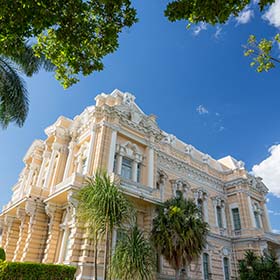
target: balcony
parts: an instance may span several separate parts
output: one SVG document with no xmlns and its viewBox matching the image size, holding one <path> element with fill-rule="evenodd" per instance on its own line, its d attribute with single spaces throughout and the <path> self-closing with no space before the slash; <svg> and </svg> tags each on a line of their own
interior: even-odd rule
<svg viewBox="0 0 280 280">
<path fill-rule="evenodd" d="M 136 197 L 138 197 L 142 199 L 152 201 L 157 203 L 161 202 L 160 194 L 159 190 L 140 184 L 142 183 L 135 182 L 131 180 L 125 179 L 116 174 L 113 173 L 111 176 L 111 180 L 115 182 L 118 186 L 119 184 L 124 191 L 124 192 Z"/>
<path fill-rule="evenodd" d="M 73 173 L 72 175 L 63 181 L 56 185 L 51 188 L 50 195 L 61 192 L 72 187 L 76 188 L 81 188 L 84 183 L 85 179 L 85 176 L 79 173 Z"/>
<path fill-rule="evenodd" d="M 13 192 L 12 197 L 8 204 L 3 206 L 2 210 L 4 211 L 24 199 L 32 196 L 37 197 L 45 198 L 48 194 L 50 192 L 46 189 L 32 185 L 26 186 L 28 185 L 23 185 L 20 183 L 16 183 L 12 189 Z"/>
</svg>

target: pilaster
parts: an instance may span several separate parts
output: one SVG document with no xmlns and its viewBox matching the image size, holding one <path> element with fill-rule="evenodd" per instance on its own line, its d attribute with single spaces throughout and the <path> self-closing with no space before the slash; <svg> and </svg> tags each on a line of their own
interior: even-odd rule
<svg viewBox="0 0 280 280">
<path fill-rule="evenodd" d="M 60 230 L 61 232 L 60 226 L 63 210 L 54 204 L 48 203 L 45 207 L 46 214 L 47 214 L 49 218 L 48 229 L 46 245 L 44 252 L 44 257 L 42 261 L 44 263 L 55 263 L 56 261 L 56 256 L 59 249 Z"/>
<path fill-rule="evenodd" d="M 149 187 L 153 188 L 154 186 L 154 150 L 152 146 L 149 146 L 148 149 L 148 178 L 147 182 Z"/>
<path fill-rule="evenodd" d="M 44 252 L 47 235 L 47 229 L 48 219 L 45 213 L 44 205 L 41 201 L 31 200 L 31 199 L 26 202 L 25 210 L 28 216 L 30 217 L 29 222 L 26 240 L 22 255 L 20 261 L 24 261 L 41 262 L 43 258 L 43 254 Z"/>
<path fill-rule="evenodd" d="M 16 247 L 13 259 L 12 261 L 20 261 L 20 260 L 22 256 L 24 246 L 27 236 L 29 217 L 26 213 L 25 208 L 21 207 L 19 207 L 18 206 L 16 215 L 18 220 L 20 221 L 19 232 L 19 237 L 17 241 Z"/>
<path fill-rule="evenodd" d="M 114 164 L 114 160 L 116 151 L 117 135 L 117 131 L 113 129 L 112 131 L 111 138 L 109 153 L 108 166 L 107 171 L 109 175 L 113 172 Z"/>
<path fill-rule="evenodd" d="M 4 249 L 6 253 L 6 259 L 8 260 L 12 260 L 14 256 L 14 252 L 16 247 L 19 231 L 19 221 L 17 221 L 15 216 L 11 216 L 7 215 L 5 217 L 6 231 L 7 231 L 6 235 L 6 239 L 4 247 Z"/>
</svg>

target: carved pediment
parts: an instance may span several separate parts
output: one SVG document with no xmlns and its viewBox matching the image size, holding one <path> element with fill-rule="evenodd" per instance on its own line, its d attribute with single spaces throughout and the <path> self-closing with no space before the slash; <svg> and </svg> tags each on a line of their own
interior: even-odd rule
<svg viewBox="0 0 280 280">
<path fill-rule="evenodd" d="M 187 197 L 187 193 L 190 188 L 190 186 L 186 180 L 179 178 L 180 179 L 170 180 L 170 181 L 172 188 L 173 196 L 176 197 L 178 192 L 181 192 L 185 198 Z"/>
<path fill-rule="evenodd" d="M 249 175 L 248 178 L 248 183 L 252 189 L 253 189 L 261 193 L 266 194 L 268 191 L 268 189 L 262 181 L 262 178 L 260 177 L 255 177 L 251 175 Z"/>
</svg>

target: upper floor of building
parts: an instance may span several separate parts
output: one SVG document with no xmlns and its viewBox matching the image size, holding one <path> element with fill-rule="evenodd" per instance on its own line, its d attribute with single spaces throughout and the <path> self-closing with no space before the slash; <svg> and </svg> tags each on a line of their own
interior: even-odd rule
<svg viewBox="0 0 280 280">
<path fill-rule="evenodd" d="M 271 231 L 265 201 L 265 196 L 268 190 L 259 177 L 255 177 L 246 170 L 243 162 L 236 160 L 230 156 L 217 160 L 160 129 L 154 115 L 147 115 L 138 107 L 132 94 L 115 90 L 110 94 L 100 94 L 95 98 L 96 104 L 87 108 L 72 120 L 62 116 L 58 118 L 56 122 L 45 130 L 46 140 L 35 140 L 27 152 L 23 160 L 25 165 L 13 190 L 13 195 L 11 200 L 3 209 L 4 214 L 28 197 L 39 197 L 47 201 L 63 204 L 67 202 L 69 190 L 77 189 L 81 187 L 86 177 L 91 176 L 98 170 L 105 170 L 116 182 L 120 184 L 124 192 L 131 196 L 156 204 L 175 196 L 178 191 L 182 192 L 186 198 L 193 198 L 201 210 L 203 217 L 209 224 L 213 234 L 239 237 L 240 235 L 263 234 Z"/>
</svg>

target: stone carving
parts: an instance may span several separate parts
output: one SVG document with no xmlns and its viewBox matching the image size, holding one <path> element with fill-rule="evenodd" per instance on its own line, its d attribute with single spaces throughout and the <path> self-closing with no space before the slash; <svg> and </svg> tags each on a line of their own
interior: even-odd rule
<svg viewBox="0 0 280 280">
<path fill-rule="evenodd" d="M 184 198 L 187 198 L 187 193 L 190 188 L 189 184 L 183 179 L 177 179 L 175 180 L 170 180 L 170 181 L 172 188 L 173 196 L 175 197 L 177 196 L 179 191 L 183 194 Z"/>
<path fill-rule="evenodd" d="M 207 199 L 208 195 L 206 191 L 202 189 L 194 189 L 193 191 L 194 193 L 194 197 L 197 204 L 198 201 L 202 201 L 202 202 Z"/>
<path fill-rule="evenodd" d="M 122 156 L 124 156 L 134 160 L 137 162 L 141 162 L 143 159 L 143 157 L 139 149 L 136 144 L 133 144 L 129 141 L 124 144 L 118 144 L 117 147 L 117 153 L 121 155 Z"/>
<path fill-rule="evenodd" d="M 193 152 L 194 147 L 192 145 L 188 144 L 186 145 L 185 146 L 185 153 L 187 154 L 191 154 L 192 150 Z"/>
<path fill-rule="evenodd" d="M 217 207 L 217 206 L 222 208 L 223 206 L 224 208 L 225 203 L 224 199 L 222 197 L 216 196 L 217 197 L 213 197 L 212 199 L 215 207 Z"/>
<path fill-rule="evenodd" d="M 248 182 L 251 188 L 261 193 L 266 194 L 268 192 L 268 188 L 266 187 L 262 181 L 262 178 L 260 177 L 255 177 L 251 175 L 248 174 L 248 178 L 247 182 Z"/>
<path fill-rule="evenodd" d="M 242 161 L 238 161 L 237 164 L 237 168 L 240 169 L 244 169 L 245 167 L 245 163 Z"/>
<path fill-rule="evenodd" d="M 164 187 L 168 178 L 167 174 L 162 170 L 159 169 L 157 172 L 156 187 L 158 189 L 160 189 Z"/>
<path fill-rule="evenodd" d="M 220 180 L 206 173 L 194 168 L 188 164 L 181 161 L 177 160 L 162 152 L 157 152 L 158 158 L 158 164 L 159 168 L 161 168 L 165 170 L 171 169 L 179 175 L 177 176 L 186 176 L 186 175 L 193 180 L 201 184 L 202 183 L 206 185 L 211 188 L 213 188 L 218 191 L 223 192 L 223 189 L 224 183 Z"/>
<path fill-rule="evenodd" d="M 167 134 L 163 139 L 162 142 L 168 144 L 172 145 L 172 146 L 174 145 L 176 141 L 176 137 L 175 136 L 171 134 Z"/>
<path fill-rule="evenodd" d="M 132 106 L 134 104 L 135 96 L 129 93 L 124 93 L 123 96 L 123 104 L 125 105 Z"/>
<path fill-rule="evenodd" d="M 203 163 L 204 163 L 208 164 L 210 159 L 210 156 L 207 154 L 203 154 L 202 159 Z"/>
</svg>

